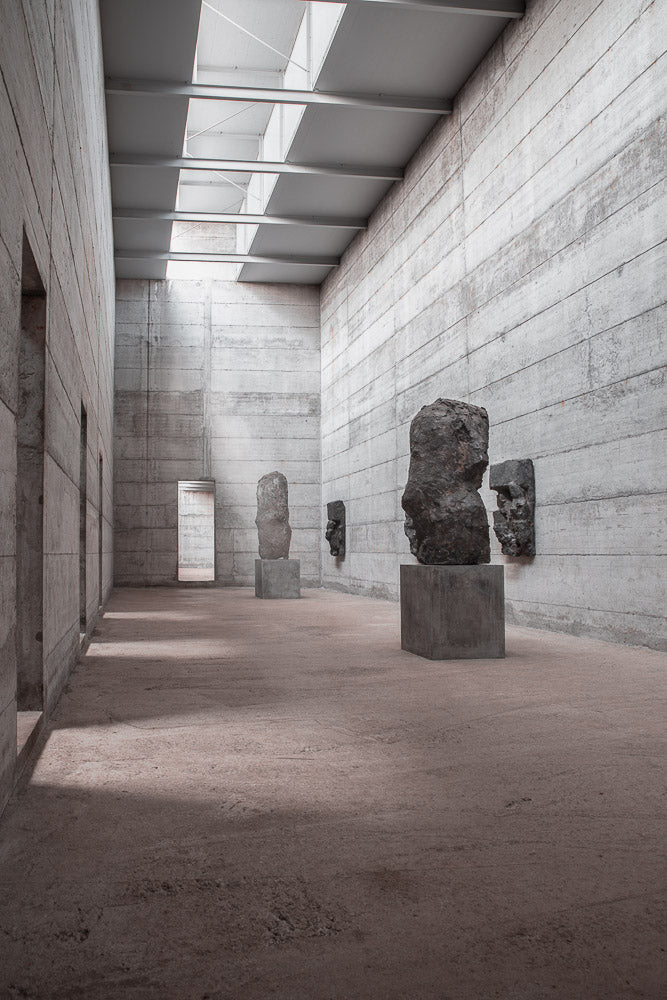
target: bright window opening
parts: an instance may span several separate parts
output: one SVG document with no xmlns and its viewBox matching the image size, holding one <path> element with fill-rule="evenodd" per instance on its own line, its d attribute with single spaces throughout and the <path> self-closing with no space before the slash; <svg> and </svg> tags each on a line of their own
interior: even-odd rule
<svg viewBox="0 0 667 1000">
<path fill-rule="evenodd" d="M 215 579 L 215 484 L 211 481 L 181 481 L 178 485 L 178 581 L 211 581 Z"/>
</svg>

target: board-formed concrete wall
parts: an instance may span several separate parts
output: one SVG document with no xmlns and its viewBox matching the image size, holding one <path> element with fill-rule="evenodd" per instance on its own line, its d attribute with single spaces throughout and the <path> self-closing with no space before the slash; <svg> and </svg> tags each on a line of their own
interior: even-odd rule
<svg viewBox="0 0 667 1000">
<path fill-rule="evenodd" d="M 646 0 L 528 0 L 526 17 L 510 25 L 457 98 L 452 118 L 435 128 L 409 166 L 404 181 L 394 186 L 322 289 L 322 502 L 342 498 L 347 503 L 348 539 L 346 560 L 336 563 L 322 541 L 323 585 L 396 598 L 400 562 L 411 562 L 400 502 L 407 474 L 409 422 L 421 406 L 441 397 L 467 400 L 489 410 L 491 463 L 519 457 L 534 459 L 537 497 L 537 557 L 532 561 L 503 559 L 492 532 L 493 561 L 505 561 L 509 618 L 515 622 L 657 646 L 664 643 L 664 590 L 659 584 L 665 549 L 664 499 L 667 449 L 662 365 L 665 361 L 664 186 L 667 5 Z M 482 490 L 490 514 L 496 495 Z"/>
<path fill-rule="evenodd" d="M 290 558 L 300 559 L 303 585 L 320 585 L 319 294 L 317 287 L 246 284 L 210 279 L 199 281 L 118 281 L 117 290 L 115 485 L 115 579 L 119 585 L 156 585 L 177 581 L 177 485 L 180 480 L 215 479 L 216 582 L 223 585 L 252 585 L 258 548 L 256 525 L 256 484 L 263 474 L 277 469 L 287 476 L 292 534 Z"/>
<path fill-rule="evenodd" d="M 93 626 L 99 607 L 99 457 L 103 463 L 103 592 L 111 587 L 112 463 L 112 403 L 114 298 L 110 200 L 98 7 L 95 0 L 6 0 L 0 7 L 0 809 L 12 785 L 16 759 L 16 507 L 18 372 L 20 346 L 22 250 L 25 230 L 46 294 L 45 429 L 43 488 L 44 597 L 43 616 L 44 708 L 48 714 L 57 699 L 79 650 L 79 529 L 80 433 L 81 405 L 87 410 L 86 600 L 87 629 Z"/>
</svg>

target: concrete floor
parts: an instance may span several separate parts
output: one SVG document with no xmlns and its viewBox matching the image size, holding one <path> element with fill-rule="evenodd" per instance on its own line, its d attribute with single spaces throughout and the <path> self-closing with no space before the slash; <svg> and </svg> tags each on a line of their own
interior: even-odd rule
<svg viewBox="0 0 667 1000">
<path fill-rule="evenodd" d="M 301 601 L 257 601 L 250 590 L 187 589 L 117 591 L 49 729 L 33 773 L 0 821 L 0 997 L 4 1000 L 421 1000 L 613 1000 L 664 997 L 664 812 L 661 805 L 666 657 L 654 652 L 526 629 L 509 628 L 506 661 L 430 662 L 401 651 L 396 604 L 308 589 Z"/>
</svg>

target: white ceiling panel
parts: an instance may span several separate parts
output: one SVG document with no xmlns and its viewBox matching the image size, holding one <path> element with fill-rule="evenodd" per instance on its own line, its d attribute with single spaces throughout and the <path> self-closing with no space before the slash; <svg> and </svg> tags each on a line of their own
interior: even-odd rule
<svg viewBox="0 0 667 1000">
<path fill-rule="evenodd" d="M 277 283 L 290 283 L 320 285 L 324 280 L 331 269 L 327 266 L 312 265 L 264 264 L 253 263 L 244 265 L 241 269 L 238 280 L 246 282 Z"/>
<path fill-rule="evenodd" d="M 170 222 L 159 222 L 147 220 L 140 221 L 121 219 L 115 219 L 113 223 L 115 246 L 127 249 L 142 250 L 153 249 L 160 252 L 170 242 L 172 225 Z"/>
<path fill-rule="evenodd" d="M 107 117 L 110 153 L 136 152 L 139 148 L 144 153 L 176 156 L 181 155 L 183 144 L 183 124 L 188 114 L 188 99 L 181 97 L 149 97 L 109 95 L 107 99 Z"/>
<path fill-rule="evenodd" d="M 307 108 L 297 133 L 290 147 L 289 159 L 296 161 L 318 163 L 349 163 L 372 166 L 380 164 L 404 165 L 427 133 L 439 119 L 435 116 L 391 111 L 372 111 L 318 106 Z"/>
<path fill-rule="evenodd" d="M 127 279 L 162 280 L 165 278 L 167 265 L 164 261 L 155 259 L 143 259 L 139 260 L 127 259 L 123 259 L 117 257 L 115 261 L 115 268 L 116 278 L 120 279 L 129 278 Z"/>
<path fill-rule="evenodd" d="M 285 237 L 289 239 L 290 252 L 299 255 L 325 256 L 329 255 L 340 256 L 356 233 L 346 230 L 331 230 L 321 227 L 304 227 L 298 226 L 290 227 L 288 235 L 283 231 L 283 227 L 264 225 L 259 230 L 252 244 L 254 253 L 270 255 L 285 255 Z"/>
<path fill-rule="evenodd" d="M 274 215 L 298 215 L 359 216 L 366 218 L 392 185 L 392 181 L 359 179 L 355 178 L 298 176 L 280 177 L 267 206 L 267 212 Z"/>
<path fill-rule="evenodd" d="M 369 4 L 346 9 L 317 80 L 318 89 L 435 97 L 454 96 L 507 23 L 504 19 L 452 13 L 400 9 Z"/>
<path fill-rule="evenodd" d="M 191 81 L 200 15 L 200 0 L 100 0 L 100 8 L 105 74 L 110 77 Z"/>
<path fill-rule="evenodd" d="M 114 208 L 137 208 L 170 210 L 174 207 L 178 185 L 179 171 L 171 169 L 144 170 L 121 166 L 111 166 L 111 183 L 112 203 Z"/>
</svg>

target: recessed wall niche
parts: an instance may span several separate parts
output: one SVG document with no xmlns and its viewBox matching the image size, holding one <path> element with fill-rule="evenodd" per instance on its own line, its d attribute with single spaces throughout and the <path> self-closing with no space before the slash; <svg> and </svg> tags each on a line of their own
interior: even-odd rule
<svg viewBox="0 0 667 1000">
<path fill-rule="evenodd" d="M 44 502 L 44 434 L 45 368 L 47 306 L 46 291 L 27 237 L 24 232 L 22 262 L 20 330 L 18 368 L 16 519 L 17 708 L 19 712 L 40 712 L 43 706 L 43 572 L 44 550 L 43 518 Z"/>
</svg>

